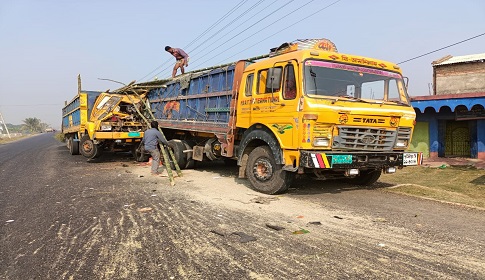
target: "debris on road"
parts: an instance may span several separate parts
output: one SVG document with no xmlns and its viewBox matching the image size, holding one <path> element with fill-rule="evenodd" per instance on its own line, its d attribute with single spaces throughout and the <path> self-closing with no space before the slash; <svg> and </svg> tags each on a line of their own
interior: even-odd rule
<svg viewBox="0 0 485 280">
<path fill-rule="evenodd" d="M 316 225 L 321 225 L 323 224 L 319 221 L 315 221 L 313 222 L 309 222 L 309 224 Z"/>
<path fill-rule="evenodd" d="M 252 241 L 256 241 L 256 238 L 252 236 L 248 235 L 243 232 L 234 232 L 231 234 L 236 235 L 238 235 L 240 238 L 239 242 L 242 243 L 246 243 Z"/>
<path fill-rule="evenodd" d="M 216 234 L 220 236 L 223 236 L 224 238 L 225 234 L 224 233 L 218 230 L 212 229 L 214 230 L 210 230 L 210 232 Z"/>
<path fill-rule="evenodd" d="M 344 219 L 342 217 L 338 216 L 334 215 L 336 216 L 333 216 L 334 218 L 339 219 Z"/>
<path fill-rule="evenodd" d="M 277 197 L 263 197 L 259 196 L 250 200 L 250 202 L 260 204 L 270 204 L 271 201 L 275 201 L 280 199 Z"/>
<path fill-rule="evenodd" d="M 14 222 L 14 220 L 7 220 L 6 223 L 10 223 Z"/>
<path fill-rule="evenodd" d="M 154 209 L 150 207 L 145 207 L 143 208 L 139 208 L 138 211 L 139 212 L 143 213 L 152 211 Z"/>
<path fill-rule="evenodd" d="M 293 232 L 291 233 L 293 234 L 304 234 L 309 233 L 311 232 L 305 229 L 301 229 Z"/>
<path fill-rule="evenodd" d="M 286 228 L 277 225 L 267 224 L 266 225 L 267 227 L 272 229 L 278 231 L 285 229 Z"/>
</svg>

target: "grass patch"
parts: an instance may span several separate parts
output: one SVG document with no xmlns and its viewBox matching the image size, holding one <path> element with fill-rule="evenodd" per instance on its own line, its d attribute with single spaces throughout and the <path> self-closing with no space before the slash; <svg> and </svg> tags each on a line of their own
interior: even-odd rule
<svg viewBox="0 0 485 280">
<path fill-rule="evenodd" d="M 459 203 L 476 207 L 485 208 L 485 171 L 476 169 L 477 168 L 466 166 L 455 166 L 453 167 L 447 167 L 443 169 L 427 167 L 407 167 L 393 174 L 383 174 L 379 181 L 388 184 L 393 185 L 385 189 L 386 191 L 400 193 L 455 203 Z"/>
<path fill-rule="evenodd" d="M 10 138 L 6 137 L 2 138 L 0 138 L 0 144 L 5 144 L 19 140 L 25 138 L 32 136 L 30 135 L 24 135 L 20 136 L 13 136 Z"/>
<path fill-rule="evenodd" d="M 56 133 L 54 136 L 55 139 L 61 142 L 65 142 L 65 135 L 62 133 Z"/>
</svg>

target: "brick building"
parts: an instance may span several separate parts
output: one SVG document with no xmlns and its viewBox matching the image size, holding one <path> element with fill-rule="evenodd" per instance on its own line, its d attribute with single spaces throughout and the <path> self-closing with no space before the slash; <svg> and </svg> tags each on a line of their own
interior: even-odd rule
<svg viewBox="0 0 485 280">
<path fill-rule="evenodd" d="M 412 103 L 417 115 L 417 122 L 413 138 L 411 150 L 422 151 L 426 157 L 434 158 L 439 157 L 460 157 L 485 159 L 485 53 L 479 54 L 453 57 L 447 56 L 433 62 L 433 95 L 412 97 Z"/>
</svg>

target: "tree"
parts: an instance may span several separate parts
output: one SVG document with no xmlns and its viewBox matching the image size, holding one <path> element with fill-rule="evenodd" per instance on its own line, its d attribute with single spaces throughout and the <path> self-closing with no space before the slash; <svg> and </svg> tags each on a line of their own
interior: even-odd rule
<svg viewBox="0 0 485 280">
<path fill-rule="evenodd" d="M 25 118 L 27 119 L 23 120 L 24 124 L 24 127 L 32 133 L 35 132 L 41 132 L 42 130 L 41 124 L 41 120 L 37 118 L 33 117 L 35 118 Z"/>
</svg>

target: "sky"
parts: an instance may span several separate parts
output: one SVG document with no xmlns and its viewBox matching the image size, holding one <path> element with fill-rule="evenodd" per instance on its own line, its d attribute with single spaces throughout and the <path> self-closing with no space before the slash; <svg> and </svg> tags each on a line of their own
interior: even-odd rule
<svg viewBox="0 0 485 280">
<path fill-rule="evenodd" d="M 72 100 L 77 93 L 77 74 L 81 75 L 83 90 L 97 90 L 118 89 L 121 85 L 105 79 L 128 83 L 134 80 L 139 82 L 169 77 L 175 60 L 163 49 L 166 45 L 182 48 L 190 55 L 189 71 L 269 53 L 270 48 L 298 39 L 309 38 L 327 38 L 334 42 L 340 52 L 385 60 L 398 63 L 485 33 L 485 0 L 450 1 L 446 0 L 409 0 L 405 1 L 375 0 L 188 0 L 181 1 L 143 0 L 0 0 L 0 111 L 6 123 L 19 124 L 26 118 L 35 117 L 55 128 L 60 128 L 63 102 Z M 414 96 L 429 95 L 432 78 L 431 62 L 447 55 L 456 56 L 485 53 L 485 35 L 400 65 L 409 82 L 409 95 Z"/>
</svg>

